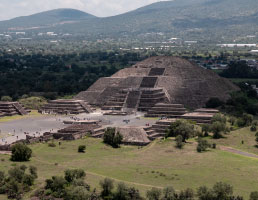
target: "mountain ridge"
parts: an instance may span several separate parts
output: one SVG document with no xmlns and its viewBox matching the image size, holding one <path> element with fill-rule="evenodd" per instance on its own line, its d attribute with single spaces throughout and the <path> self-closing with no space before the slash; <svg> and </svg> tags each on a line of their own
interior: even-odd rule
<svg viewBox="0 0 258 200">
<path fill-rule="evenodd" d="M 42 28 L 45 30 L 58 32 L 62 31 L 94 37 L 100 36 L 103 37 L 120 37 L 124 35 L 135 36 L 142 34 L 153 32 L 162 32 L 171 35 L 184 38 L 200 39 L 228 37 L 228 38 L 240 35 L 258 34 L 258 5 L 256 0 L 179 0 L 175 0 L 173 1 L 163 1 L 151 4 L 126 13 L 114 16 L 101 18 L 85 13 L 87 16 L 75 19 L 76 23 L 63 24 L 52 27 Z M 0 22 L 0 29 L 7 28 L 9 27 Z M 13 26 L 16 24 L 14 19 Z"/>
</svg>

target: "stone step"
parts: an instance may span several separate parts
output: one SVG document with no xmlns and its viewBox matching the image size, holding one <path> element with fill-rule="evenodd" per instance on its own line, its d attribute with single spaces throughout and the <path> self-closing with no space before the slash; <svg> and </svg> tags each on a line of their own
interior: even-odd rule
<svg viewBox="0 0 258 200">
<path fill-rule="evenodd" d="M 100 109 L 105 110 L 122 110 L 123 106 L 104 106 Z"/>
<path fill-rule="evenodd" d="M 92 134 L 91 137 L 96 138 L 102 138 L 102 137 L 104 134 L 104 132 L 98 132 L 100 133 Z"/>
<path fill-rule="evenodd" d="M 163 111 L 153 110 L 153 108 L 149 110 L 148 114 L 154 114 L 169 115 L 182 115 L 186 113 L 183 111 L 169 111 L 171 110 Z"/>
<path fill-rule="evenodd" d="M 158 107 L 156 106 L 152 108 L 153 109 L 149 111 L 177 111 L 184 112 L 185 114 L 186 110 L 185 108 L 180 108 L 166 107 Z"/>
<path fill-rule="evenodd" d="M 146 131 L 147 136 L 148 135 L 152 135 L 151 134 L 155 133 L 155 130 L 150 130 Z"/>
<path fill-rule="evenodd" d="M 154 133 L 152 134 L 147 137 L 151 140 L 155 140 L 154 139 L 165 137 L 165 134 L 159 133 Z"/>
</svg>

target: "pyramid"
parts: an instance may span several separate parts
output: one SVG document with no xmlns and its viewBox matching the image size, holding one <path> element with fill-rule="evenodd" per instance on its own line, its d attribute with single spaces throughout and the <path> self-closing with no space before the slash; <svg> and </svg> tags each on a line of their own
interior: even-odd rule
<svg viewBox="0 0 258 200">
<path fill-rule="evenodd" d="M 29 111 L 25 109 L 23 105 L 22 105 L 18 102 L 0 102 L 0 116 L 6 116 L 21 115 L 25 115 L 29 113 Z"/>
<path fill-rule="evenodd" d="M 158 103 L 177 104 L 181 104 L 188 108 L 202 108 L 210 98 L 216 97 L 224 101 L 230 97 L 229 93 L 240 89 L 228 80 L 219 76 L 212 71 L 198 66 L 198 65 L 189 61 L 178 57 L 162 56 L 157 57 L 151 57 L 128 68 L 123 69 L 114 74 L 113 76 L 101 78 L 97 81 L 86 91 L 79 93 L 75 98 L 87 101 L 89 104 L 102 107 L 103 110 L 120 110 L 135 109 L 139 111 L 147 111 L 154 107 Z"/>
</svg>

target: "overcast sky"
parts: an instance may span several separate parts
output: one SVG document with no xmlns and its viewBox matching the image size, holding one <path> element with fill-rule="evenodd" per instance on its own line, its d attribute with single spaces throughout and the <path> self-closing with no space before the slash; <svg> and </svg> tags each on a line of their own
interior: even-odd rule
<svg viewBox="0 0 258 200">
<path fill-rule="evenodd" d="M 20 16 L 24 16 L 29 15 L 43 11 L 59 8 L 73 8 L 81 10 L 100 17 L 110 16 L 120 14 L 140 7 L 146 5 L 157 2 L 161 0 L 0 0 L 0 20 L 4 20 L 9 19 Z"/>
</svg>

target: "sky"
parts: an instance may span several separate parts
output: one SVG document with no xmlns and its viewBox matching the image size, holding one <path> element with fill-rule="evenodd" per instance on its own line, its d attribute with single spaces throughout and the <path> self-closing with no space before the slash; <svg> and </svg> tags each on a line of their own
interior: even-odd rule
<svg viewBox="0 0 258 200">
<path fill-rule="evenodd" d="M 72 8 L 81 10 L 97 16 L 102 17 L 111 16 L 123 13 L 149 4 L 160 1 L 161 0 L 0 0 L 0 20 L 5 20 L 20 16 L 25 16 L 48 10 L 60 8 Z"/>
</svg>

